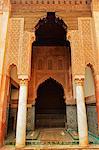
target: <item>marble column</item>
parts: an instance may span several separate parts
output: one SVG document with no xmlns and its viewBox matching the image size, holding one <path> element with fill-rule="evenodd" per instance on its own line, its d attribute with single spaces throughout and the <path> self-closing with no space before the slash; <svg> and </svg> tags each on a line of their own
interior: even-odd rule
<svg viewBox="0 0 99 150">
<path fill-rule="evenodd" d="M 16 137 L 16 147 L 19 148 L 23 147 L 25 146 L 26 134 L 26 121 L 27 107 L 27 100 L 28 86 L 28 81 L 26 80 L 21 80 L 20 83 L 19 99 L 18 110 L 17 118 L 17 122 Z"/>
<path fill-rule="evenodd" d="M 99 75 L 96 75 L 95 78 L 95 87 L 96 101 L 96 105 L 97 113 L 98 127 L 98 134 L 99 132 Z"/>
<path fill-rule="evenodd" d="M 87 121 L 86 110 L 85 106 L 84 93 L 83 84 L 84 86 L 84 78 L 79 78 L 81 79 L 77 78 L 75 79 L 76 89 L 76 96 L 77 110 L 78 127 L 79 140 L 79 144 L 82 146 L 87 146 L 88 144 L 88 132 Z"/>
</svg>

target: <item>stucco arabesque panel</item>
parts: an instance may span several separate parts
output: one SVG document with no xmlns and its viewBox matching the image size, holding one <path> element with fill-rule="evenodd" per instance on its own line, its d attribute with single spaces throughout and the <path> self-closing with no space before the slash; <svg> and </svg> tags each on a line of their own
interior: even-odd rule
<svg viewBox="0 0 99 150">
<path fill-rule="evenodd" d="M 15 65 L 18 67 L 18 51 L 20 48 L 20 40 L 22 27 L 23 21 L 23 19 L 15 18 L 10 18 L 9 21 L 8 31 L 7 40 L 6 51 L 5 60 L 6 66 L 5 64 L 6 68 L 5 66 L 6 71 L 8 71 L 10 65 L 14 64 Z"/>
<path fill-rule="evenodd" d="M 90 63 L 93 67 L 96 75 L 98 72 L 98 65 L 97 50 L 95 45 L 93 29 L 92 24 L 92 18 L 88 17 L 85 18 L 78 18 L 78 30 L 69 30 L 68 33 L 67 37 L 71 44 L 71 55 L 72 69 L 72 73 L 73 77 L 76 75 L 85 75 L 85 69 L 86 65 Z"/>
<path fill-rule="evenodd" d="M 79 18 L 79 30 L 71 30 L 68 32 L 68 36 L 70 34 L 71 49 L 72 63 L 72 71 L 73 75 L 80 75 L 84 74 L 85 66 L 86 64 L 90 63 L 94 66 L 95 70 L 97 70 L 96 67 L 97 57 L 96 59 L 95 52 L 94 43 L 92 37 L 92 29 L 91 18 Z M 24 32 L 24 19 L 15 18 L 11 18 L 9 22 L 8 37 L 8 42 L 6 54 L 6 60 L 8 65 L 12 64 L 13 63 L 17 65 L 18 63 L 18 74 L 24 75 L 29 74 L 27 75 L 31 74 L 29 72 L 30 68 L 29 61 L 31 50 L 30 46 L 31 46 L 30 40 L 31 42 L 31 37 L 29 32 Z"/>
<path fill-rule="evenodd" d="M 93 30 L 92 22 L 92 18 L 80 18 L 79 21 L 79 29 L 81 30 L 81 34 L 82 42 L 83 42 L 82 47 L 84 51 L 85 63 L 85 68 L 87 64 L 91 64 L 94 70 L 94 71 L 96 75 L 98 71 L 97 69 L 98 65 L 97 67 L 98 63 L 97 65 L 98 62 L 97 57 L 98 56 L 97 51 L 95 44 Z"/>
<path fill-rule="evenodd" d="M 30 78 L 31 63 L 31 55 L 32 47 L 31 49 L 32 45 L 32 40 L 31 42 L 32 38 L 32 34 L 29 32 L 25 31 L 23 34 L 22 43 L 18 56 L 18 64 L 19 62 L 18 67 L 18 75 L 21 76 L 25 76 L 27 79 Z"/>
<path fill-rule="evenodd" d="M 85 60 L 84 56 L 84 52 L 82 48 L 82 41 L 81 43 L 82 39 L 81 41 L 80 31 L 78 30 L 72 30 L 68 31 L 68 40 L 70 41 L 71 47 L 71 56 L 72 70 L 72 76 L 74 77 L 76 75 L 84 75 L 84 64 Z"/>
</svg>

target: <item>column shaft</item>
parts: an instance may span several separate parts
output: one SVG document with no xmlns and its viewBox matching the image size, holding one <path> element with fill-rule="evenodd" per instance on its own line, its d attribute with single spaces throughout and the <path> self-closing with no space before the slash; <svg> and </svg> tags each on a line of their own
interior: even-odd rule
<svg viewBox="0 0 99 150">
<path fill-rule="evenodd" d="M 23 147 L 25 146 L 26 134 L 26 120 L 27 106 L 27 94 L 28 90 L 27 81 L 22 81 L 21 85 L 20 83 L 19 99 L 18 109 L 17 122 L 16 138 L 16 147 L 20 147 L 18 148 Z"/>
<path fill-rule="evenodd" d="M 88 133 L 87 122 L 86 111 L 85 106 L 84 95 L 83 84 L 82 86 L 83 83 L 82 82 L 84 81 L 77 79 L 76 82 L 77 80 L 76 85 L 76 95 L 77 107 L 77 111 L 78 123 L 78 127 L 79 139 L 79 143 L 81 146 L 85 146 L 88 145 Z"/>
</svg>

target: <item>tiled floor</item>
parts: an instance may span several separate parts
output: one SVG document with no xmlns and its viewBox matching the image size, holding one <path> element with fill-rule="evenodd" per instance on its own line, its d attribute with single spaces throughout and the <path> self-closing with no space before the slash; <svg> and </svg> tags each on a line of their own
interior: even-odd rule
<svg viewBox="0 0 99 150">
<path fill-rule="evenodd" d="M 43 129 L 40 129 L 33 131 L 27 133 L 26 140 L 26 145 L 30 146 L 37 145 L 78 145 L 79 143 L 79 138 L 77 132 L 71 129 L 65 130 L 67 129 L 61 128 L 47 128 Z M 16 135 L 13 134 L 9 135 L 9 136 L 5 142 L 6 145 L 15 145 L 15 136 Z M 99 137 L 96 137 L 90 133 L 89 134 L 89 143 L 92 144 L 97 144 L 98 146 L 99 142 Z"/>
<path fill-rule="evenodd" d="M 37 141 L 42 144 L 65 144 L 72 143 L 74 141 L 70 134 L 67 132 L 66 131 L 64 128 L 48 128 L 44 129 L 40 129 L 30 133 L 28 133 L 27 137 L 27 141 L 30 140 L 28 141 L 33 140 L 35 140 L 35 142 Z"/>
<path fill-rule="evenodd" d="M 39 140 L 44 141 L 54 141 L 67 142 L 71 142 L 72 141 L 72 137 L 67 133 L 66 133 L 64 129 L 60 129 L 56 128 L 57 129 L 43 129 L 40 131 Z"/>
<path fill-rule="evenodd" d="M 47 129 L 40 129 L 33 132 L 34 131 L 29 132 L 27 135 L 27 140 L 25 141 L 30 141 L 30 144 L 33 140 L 34 144 L 33 146 L 33 143 L 21 149 L 16 149 L 14 145 L 11 146 L 7 145 L 2 148 L 0 148 L 0 150 L 99 150 L 99 144 L 95 145 L 96 144 L 91 145 L 91 144 L 86 147 L 82 147 L 77 144 L 72 145 L 72 141 L 73 142 L 75 141 L 68 131 L 72 132 L 72 129 L 67 131 L 63 128 L 51 128 Z M 10 140 L 15 141 L 15 137 L 13 133 L 12 136 L 11 134 L 7 140 L 8 140 L 9 143 Z M 78 134 L 75 134 L 74 130 L 72 133 L 75 136 L 73 137 L 78 137 Z M 93 137 L 91 137 L 92 139 L 93 141 Z M 38 142 L 40 143 L 37 143 Z"/>
<path fill-rule="evenodd" d="M 48 128 L 44 129 L 40 129 L 35 131 L 29 132 L 27 134 L 26 141 L 28 144 L 29 146 L 29 142 L 31 146 L 32 144 L 30 143 L 35 143 L 33 144 L 38 143 L 43 144 L 43 145 L 48 143 L 49 144 L 65 144 L 63 143 L 68 144 L 69 142 L 69 144 L 73 142 L 74 141 L 70 134 L 67 132 L 66 131 L 64 128 Z M 16 135 L 12 134 L 11 135 L 10 134 L 5 142 L 7 144 L 12 144 L 12 146 L 15 142 L 15 136 Z"/>
</svg>

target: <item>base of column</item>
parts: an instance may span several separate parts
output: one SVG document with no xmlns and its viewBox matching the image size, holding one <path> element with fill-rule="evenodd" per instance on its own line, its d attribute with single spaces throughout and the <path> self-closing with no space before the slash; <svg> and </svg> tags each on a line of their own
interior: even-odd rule
<svg viewBox="0 0 99 150">
<path fill-rule="evenodd" d="M 88 137 L 85 137 L 79 140 L 79 145 L 84 147 L 88 146 L 89 142 L 88 144 Z"/>
<path fill-rule="evenodd" d="M 24 148 L 25 147 L 25 143 L 24 145 L 18 145 L 14 146 L 17 148 L 15 149 Z"/>
</svg>

